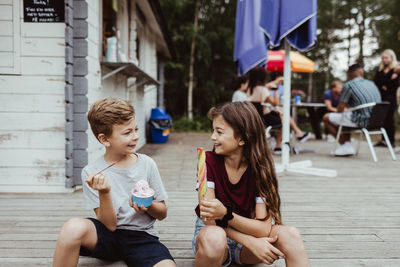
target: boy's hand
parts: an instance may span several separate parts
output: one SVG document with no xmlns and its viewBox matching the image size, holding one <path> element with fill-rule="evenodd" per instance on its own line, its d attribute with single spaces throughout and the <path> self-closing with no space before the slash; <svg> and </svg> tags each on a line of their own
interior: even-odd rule
<svg viewBox="0 0 400 267">
<path fill-rule="evenodd" d="M 86 182 L 89 186 L 90 187 L 102 193 L 106 193 L 110 192 L 111 187 L 108 182 L 106 176 L 101 173 L 95 175 L 93 174 L 89 175 L 88 180 L 87 178 Z"/>
<path fill-rule="evenodd" d="M 280 257 L 285 258 L 285 255 L 278 249 L 271 244 L 277 242 L 278 238 L 278 236 L 274 236 L 276 237 L 268 238 L 267 237 L 261 238 L 256 238 L 251 242 L 251 246 L 249 248 L 252 253 L 260 260 L 264 263 L 270 265 L 276 260 Z"/>
<path fill-rule="evenodd" d="M 129 204 L 135 211 L 136 212 L 142 211 L 147 212 L 148 210 L 152 205 L 148 206 L 149 207 L 145 207 L 142 205 L 141 204 L 138 208 L 137 202 L 133 202 L 132 204 L 132 200 L 133 199 L 129 198 Z M 153 197 L 153 200 L 157 199 L 156 198 L 155 194 Z"/>
</svg>

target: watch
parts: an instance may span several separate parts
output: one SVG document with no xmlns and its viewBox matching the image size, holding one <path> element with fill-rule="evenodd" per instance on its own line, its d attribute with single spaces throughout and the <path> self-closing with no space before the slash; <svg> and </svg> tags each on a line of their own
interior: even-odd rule
<svg viewBox="0 0 400 267">
<path fill-rule="evenodd" d="M 228 227 L 228 221 L 232 219 L 233 219 L 233 207 L 231 203 L 225 203 L 224 206 L 226 207 L 227 211 L 223 218 L 220 220 L 215 220 L 216 224 L 217 225 L 221 227 L 226 228 Z"/>
</svg>

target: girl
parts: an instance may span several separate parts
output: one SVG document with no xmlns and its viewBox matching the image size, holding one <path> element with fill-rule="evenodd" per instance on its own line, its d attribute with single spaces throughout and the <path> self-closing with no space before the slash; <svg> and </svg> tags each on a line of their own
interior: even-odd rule
<svg viewBox="0 0 400 267">
<path fill-rule="evenodd" d="M 396 71 L 397 63 L 396 56 L 393 50 L 387 49 L 382 52 L 381 58 L 381 62 L 379 68 L 374 77 L 374 81 L 378 88 L 381 94 L 382 101 L 388 101 L 390 104 L 390 106 L 385 119 L 384 126 L 392 146 L 395 147 L 395 123 L 394 116 L 396 109 L 397 104 L 396 97 L 396 92 L 399 85 L 399 77 Z M 387 146 L 383 139 L 374 146 Z"/>
<path fill-rule="evenodd" d="M 275 107 L 280 105 L 279 95 L 276 87 L 270 87 L 273 91 L 272 95 L 267 88 L 265 81 L 267 76 L 266 71 L 263 67 L 257 67 L 252 69 L 249 73 L 249 88 L 247 92 L 247 97 L 248 101 L 255 102 L 268 103 Z M 283 113 L 275 108 L 270 108 L 264 105 L 264 114 L 263 119 L 266 125 L 277 125 L 281 124 Z M 304 132 L 299 128 L 291 116 L 290 118 L 290 127 L 294 131 L 298 141 L 302 143 L 307 141 L 311 136 L 311 132 Z M 277 134 L 277 142 L 274 151 L 275 154 L 280 154 L 281 150 L 281 130 Z"/>
<path fill-rule="evenodd" d="M 208 189 L 204 200 L 199 194 L 199 204 L 196 208 L 197 218 L 192 246 L 195 253 L 195 266 L 227 266 L 234 262 L 238 264 L 253 264 L 262 263 L 271 264 L 279 257 L 285 258 L 286 266 L 310 266 L 308 258 L 300 235 L 297 229 L 282 225 L 278 187 L 273 160 L 266 141 L 263 122 L 254 106 L 247 102 L 235 102 L 212 108 L 209 112 L 209 117 L 213 122 L 213 133 L 211 137 L 214 144 L 214 152 L 206 152 L 206 158 Z"/>
<path fill-rule="evenodd" d="M 248 83 L 247 77 L 243 75 L 244 76 L 234 76 L 232 79 L 230 87 L 234 90 L 234 92 L 232 98 L 232 102 L 245 101 L 247 100 L 246 91 L 247 91 Z"/>
</svg>

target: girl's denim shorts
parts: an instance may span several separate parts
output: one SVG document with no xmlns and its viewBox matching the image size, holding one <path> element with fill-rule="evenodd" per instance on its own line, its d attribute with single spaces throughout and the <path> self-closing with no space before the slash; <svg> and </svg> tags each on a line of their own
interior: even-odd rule
<svg viewBox="0 0 400 267">
<path fill-rule="evenodd" d="M 240 261 L 240 255 L 243 245 L 234 241 L 227 237 L 228 256 L 226 260 L 222 265 L 223 267 L 228 266 L 233 263 L 237 264 L 238 265 L 243 265 Z M 205 225 L 202 220 L 198 217 L 197 217 L 195 225 L 195 229 L 194 236 L 192 242 L 192 248 L 194 253 L 196 254 L 196 239 L 198 234 L 202 227 L 206 226 Z"/>
</svg>

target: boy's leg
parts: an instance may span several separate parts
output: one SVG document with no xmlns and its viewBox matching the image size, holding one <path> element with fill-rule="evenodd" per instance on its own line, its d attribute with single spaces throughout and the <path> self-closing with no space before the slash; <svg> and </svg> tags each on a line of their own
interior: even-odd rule
<svg viewBox="0 0 400 267">
<path fill-rule="evenodd" d="M 120 229 L 115 232 L 115 235 L 121 248 L 121 257 L 129 267 L 153 266 L 162 267 L 175 267 L 176 265 L 167 247 L 159 241 L 158 237 L 154 236 L 142 231 L 128 230 Z"/>
<path fill-rule="evenodd" d="M 205 267 L 221 266 L 226 260 L 228 256 L 227 241 L 226 233 L 222 228 L 215 226 L 204 226 L 200 231 L 197 236 L 196 241 L 196 245 L 195 266 L 207 266 Z"/>
<path fill-rule="evenodd" d="M 83 246 L 93 251 L 97 242 L 97 234 L 95 226 L 92 221 L 86 219 L 76 218 L 72 218 L 65 223 L 62 228 L 57 243 L 54 255 L 53 262 L 53 267 L 64 266 L 64 267 L 71 266 L 77 266 L 79 255 L 80 247 Z"/>
<path fill-rule="evenodd" d="M 278 236 L 277 241 L 273 245 L 281 251 L 285 256 L 285 262 L 287 267 L 309 267 L 310 263 L 303 243 L 302 239 L 298 230 L 294 227 L 287 226 L 281 225 L 274 225 L 271 230 L 270 237 Z M 241 262 L 245 264 L 255 264 L 260 262 L 250 250 L 244 247 L 243 246 L 240 258 Z"/>
<path fill-rule="evenodd" d="M 164 260 L 159 262 L 155 265 L 153 266 L 155 267 L 175 267 L 176 265 L 174 261 L 172 260 Z"/>
<path fill-rule="evenodd" d="M 326 129 L 328 129 L 329 133 L 330 133 L 336 138 L 338 130 L 338 127 L 331 123 L 330 119 L 329 118 L 329 117 L 331 113 L 326 113 L 323 117 L 323 121 L 325 125 Z"/>
</svg>

